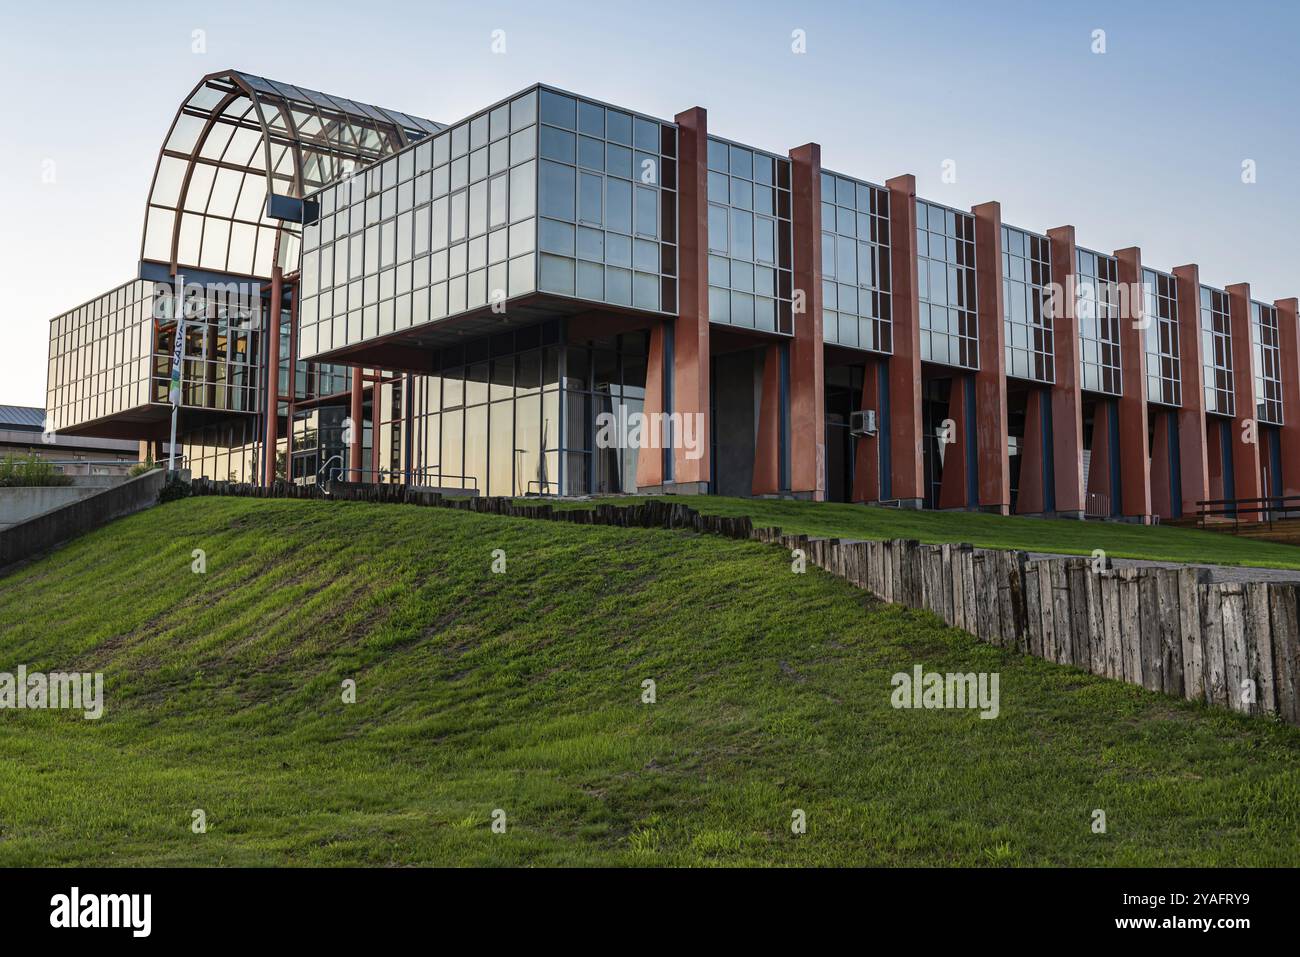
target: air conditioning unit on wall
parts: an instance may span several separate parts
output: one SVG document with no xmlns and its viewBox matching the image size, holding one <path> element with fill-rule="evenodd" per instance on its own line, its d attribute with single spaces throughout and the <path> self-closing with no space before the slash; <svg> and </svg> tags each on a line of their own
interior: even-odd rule
<svg viewBox="0 0 1300 957">
<path fill-rule="evenodd" d="M 877 434 L 876 414 L 874 410 L 859 410 L 851 413 L 850 422 L 850 434 L 856 437 L 873 436 Z"/>
</svg>

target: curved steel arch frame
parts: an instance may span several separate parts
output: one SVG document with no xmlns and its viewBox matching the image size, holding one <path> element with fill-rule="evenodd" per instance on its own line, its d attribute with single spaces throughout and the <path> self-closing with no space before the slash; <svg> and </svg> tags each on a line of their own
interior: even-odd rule
<svg viewBox="0 0 1300 957">
<path fill-rule="evenodd" d="M 170 273 L 192 270 L 269 279 L 277 266 L 286 271 L 296 268 L 299 226 L 267 215 L 267 199 L 272 194 L 298 198 L 393 153 L 412 142 L 445 127 L 432 121 L 236 71 L 222 71 L 204 76 L 179 107 L 160 151 L 147 200 L 140 255 L 141 262 L 164 265 Z"/>
</svg>

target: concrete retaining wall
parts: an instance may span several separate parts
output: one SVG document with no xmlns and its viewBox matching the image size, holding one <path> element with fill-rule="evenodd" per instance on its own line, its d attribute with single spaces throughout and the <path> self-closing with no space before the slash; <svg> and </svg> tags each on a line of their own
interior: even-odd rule
<svg viewBox="0 0 1300 957">
<path fill-rule="evenodd" d="M 155 504 L 166 479 L 166 469 L 159 469 L 106 488 L 63 488 L 56 491 L 89 493 L 82 498 L 0 530 L 0 569 L 30 558 L 113 520 L 136 512 Z"/>
<path fill-rule="evenodd" d="M 4 529 L 49 511 L 98 493 L 101 487 L 71 485 L 64 486 L 0 488 L 0 530 Z"/>
</svg>

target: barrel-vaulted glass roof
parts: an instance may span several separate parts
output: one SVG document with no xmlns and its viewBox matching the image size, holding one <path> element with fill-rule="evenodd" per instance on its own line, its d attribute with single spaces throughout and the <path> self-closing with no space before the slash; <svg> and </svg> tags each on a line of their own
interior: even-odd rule
<svg viewBox="0 0 1300 957">
<path fill-rule="evenodd" d="M 444 127 L 432 121 L 236 71 L 224 71 L 206 76 L 182 104 L 160 154 L 146 212 L 141 260 L 166 266 L 172 272 L 195 269 L 268 279 L 275 264 L 290 270 L 297 265 L 300 225 L 268 216 L 268 194 L 299 198 Z"/>
</svg>

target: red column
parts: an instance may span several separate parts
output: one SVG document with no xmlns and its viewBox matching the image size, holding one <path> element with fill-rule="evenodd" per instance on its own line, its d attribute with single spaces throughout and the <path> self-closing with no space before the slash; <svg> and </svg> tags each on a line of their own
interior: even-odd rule
<svg viewBox="0 0 1300 957">
<path fill-rule="evenodd" d="M 1297 314 L 1299 301 L 1295 298 L 1274 301 L 1278 313 L 1283 409 L 1283 424 L 1279 436 L 1282 468 L 1281 483 L 1283 496 L 1300 495 L 1300 319 Z"/>
<path fill-rule="evenodd" d="M 1055 383 L 1051 390 L 1054 470 L 1056 512 L 1060 517 L 1084 517 L 1082 400 L 1080 385 L 1079 344 L 1075 294 L 1076 247 L 1074 226 L 1064 226 L 1049 230 L 1047 234 L 1050 242 L 1052 281 L 1055 288 L 1053 321 L 1055 356 Z"/>
<path fill-rule="evenodd" d="M 781 350 L 779 343 L 772 343 L 764 348 L 764 360 L 751 492 L 753 496 L 776 495 L 780 493 L 780 431 L 781 426 L 780 391 L 780 372 Z"/>
<path fill-rule="evenodd" d="M 791 151 L 792 179 L 792 223 L 794 258 L 793 282 L 795 290 L 803 290 L 804 313 L 794 314 L 794 337 L 790 347 L 790 426 L 791 492 L 820 502 L 825 496 L 824 350 L 822 326 L 821 179 L 820 145 L 806 144 Z"/>
<path fill-rule="evenodd" d="M 1110 404 L 1114 399 L 1098 400 L 1094 405 L 1090 466 L 1087 488 L 1087 494 L 1099 496 L 1105 504 L 1104 512 L 1108 517 L 1113 511 L 1113 492 L 1110 472 L 1111 434 Z"/>
<path fill-rule="evenodd" d="M 345 480 L 353 482 L 361 482 L 366 479 L 361 470 L 362 466 L 364 414 L 364 370 L 360 367 L 352 367 L 351 373 L 350 444 L 348 470 Z"/>
<path fill-rule="evenodd" d="M 1226 469 L 1231 468 L 1231 462 L 1224 461 L 1221 433 L 1225 420 L 1222 416 L 1207 416 L 1207 439 L 1208 499 L 1217 501 L 1224 499 L 1227 493 L 1225 479 Z M 1229 429 L 1232 423 L 1228 421 Z"/>
<path fill-rule="evenodd" d="M 274 265 L 272 273 L 268 329 L 266 346 L 267 358 L 267 388 L 265 398 L 265 428 L 263 484 L 269 486 L 276 480 L 276 457 L 278 449 L 278 408 L 279 400 L 278 385 L 280 350 L 280 318 L 283 282 L 281 269 Z"/>
<path fill-rule="evenodd" d="M 919 316 L 919 303 L 916 237 L 916 189 L 914 176 L 906 173 L 885 182 L 890 194 L 890 215 L 893 355 L 889 362 L 891 490 L 890 497 L 913 507 L 920 507 L 924 501 L 921 390 L 922 385 Z"/>
<path fill-rule="evenodd" d="M 977 465 L 979 506 L 984 510 L 1006 515 L 1010 506 L 1010 482 L 1005 371 L 1005 336 L 1003 304 L 1001 224 L 1000 203 L 990 202 L 972 207 L 975 223 L 978 310 L 980 318 L 979 341 L 979 369 L 975 376 L 975 413 L 977 417 Z"/>
<path fill-rule="evenodd" d="M 1045 509 L 1045 492 L 1043 482 L 1043 424 L 1041 411 L 1042 389 L 1030 389 L 1026 403 L 1024 437 L 1019 451 L 1020 465 L 1016 510 L 1016 514 L 1042 514 Z"/>
<path fill-rule="evenodd" d="M 1229 297 L 1235 408 L 1232 426 L 1232 463 L 1235 497 L 1239 499 L 1259 498 L 1264 494 L 1261 485 L 1258 430 L 1253 361 L 1253 343 L 1250 312 L 1250 288 L 1248 283 L 1239 283 L 1224 287 Z M 1241 516 L 1247 520 L 1257 520 L 1261 515 L 1257 512 L 1243 512 Z"/>
<path fill-rule="evenodd" d="M 1142 322 L 1143 298 L 1141 294 L 1142 273 L 1140 248 L 1129 247 L 1114 252 L 1118 265 L 1118 276 L 1121 287 L 1120 346 L 1122 391 L 1119 401 L 1118 416 L 1121 495 L 1124 516 L 1147 523 L 1152 512 L 1150 478 L 1150 463 L 1145 372 L 1146 352 Z"/>
<path fill-rule="evenodd" d="M 1210 492 L 1200 319 L 1200 282 L 1198 265 L 1190 264 L 1175 268 L 1172 273 L 1176 278 L 1181 386 L 1181 405 L 1177 414 L 1179 444 L 1182 509 L 1184 516 L 1194 515 L 1198 507 L 1196 502 L 1210 500 Z"/>
<path fill-rule="evenodd" d="M 969 480 L 968 440 L 970 429 L 970 418 L 976 411 L 969 407 L 967 392 L 968 375 L 954 372 L 951 381 L 951 391 L 948 404 L 948 417 L 953 423 L 952 441 L 945 444 L 943 451 L 943 464 L 938 505 L 939 509 L 964 509 L 971 505 L 968 498 Z"/>
<path fill-rule="evenodd" d="M 673 413 L 684 416 L 699 416 L 698 438 L 702 449 L 710 448 L 710 339 L 707 276 L 707 115 L 703 108 L 696 107 L 675 116 L 679 129 L 678 159 L 679 245 L 679 293 L 678 316 L 674 322 L 673 363 Z M 710 457 L 707 453 L 693 459 L 679 446 L 673 452 L 675 491 L 706 494 L 710 476 Z"/>
<path fill-rule="evenodd" d="M 1156 409 L 1154 419 L 1149 474 L 1151 505 L 1153 513 L 1165 519 L 1174 517 L 1171 490 L 1170 459 L 1170 429 L 1171 417 L 1165 409 Z"/>
<path fill-rule="evenodd" d="M 861 437 L 855 440 L 855 456 L 854 483 L 851 500 L 855 502 L 875 502 L 880 500 L 880 460 L 879 435 Z M 878 417 L 880 408 L 879 362 L 884 360 L 868 357 L 865 362 L 861 409 L 876 410 Z"/>
<path fill-rule="evenodd" d="M 667 332 L 665 324 L 657 323 L 651 328 L 647 364 L 646 388 L 643 409 L 647 422 L 656 422 L 660 414 L 666 411 L 664 404 L 665 370 L 665 340 Z M 657 490 L 663 485 L 663 452 L 659 442 L 646 442 L 638 452 L 637 477 L 638 490 Z"/>
</svg>

